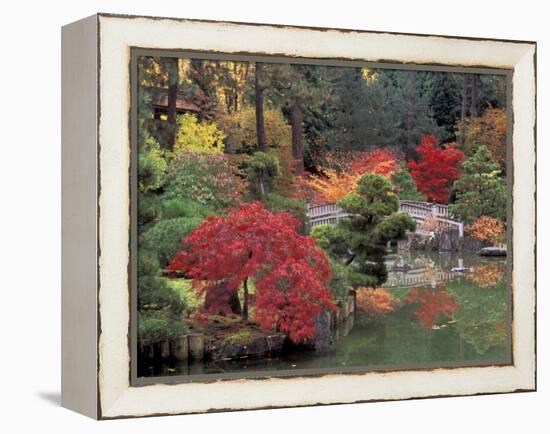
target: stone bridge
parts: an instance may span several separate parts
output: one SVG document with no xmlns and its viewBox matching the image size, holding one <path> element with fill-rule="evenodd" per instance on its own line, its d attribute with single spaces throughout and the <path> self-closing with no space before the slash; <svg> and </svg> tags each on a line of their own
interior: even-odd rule
<svg viewBox="0 0 550 434">
<path fill-rule="evenodd" d="M 464 228 L 463 222 L 452 218 L 449 214 L 447 206 L 442 204 L 412 201 L 408 200 L 401 200 L 400 203 L 399 211 L 407 213 L 418 223 L 416 233 L 419 235 L 426 235 L 423 226 L 424 222 L 429 219 L 433 219 L 433 223 L 436 227 L 441 229 L 450 227 L 458 230 L 460 238 L 463 236 Z M 323 224 L 333 225 L 338 224 L 339 220 L 348 216 L 350 216 L 335 204 L 325 204 L 321 205 L 308 207 L 308 216 L 312 227 Z"/>
</svg>

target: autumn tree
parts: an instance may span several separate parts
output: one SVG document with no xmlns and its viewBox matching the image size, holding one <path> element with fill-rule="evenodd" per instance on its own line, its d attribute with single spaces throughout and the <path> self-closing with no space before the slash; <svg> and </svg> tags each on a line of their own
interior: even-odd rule
<svg viewBox="0 0 550 434">
<path fill-rule="evenodd" d="M 242 313 L 244 321 L 248 319 L 250 299 L 250 283 L 254 282 L 255 289 L 254 306 L 254 318 L 265 331 L 275 329 L 288 334 L 293 342 L 303 342 L 315 336 L 315 317 L 325 309 L 332 309 L 331 293 L 326 285 L 332 276 L 327 256 L 317 245 L 313 237 L 299 235 L 297 231 L 301 223 L 288 213 L 275 214 L 265 209 L 260 202 L 241 205 L 238 209 L 231 210 L 226 217 L 211 217 L 206 220 L 182 242 L 182 249 L 177 252 L 168 269 L 173 272 L 180 271 L 193 281 L 193 285 L 202 295 L 214 292 L 217 296 L 206 310 L 211 312 L 230 311 L 229 301 L 235 292 L 242 291 Z"/>
<path fill-rule="evenodd" d="M 472 224 L 467 225 L 465 229 L 467 233 L 478 240 L 491 242 L 493 244 L 503 240 L 505 233 L 505 226 L 499 219 L 487 216 L 481 216 L 471 223 Z"/>
<path fill-rule="evenodd" d="M 460 137 L 462 145 L 467 155 L 472 156 L 480 145 L 485 145 L 490 151 L 495 162 L 497 162 L 502 170 L 506 170 L 506 161 L 507 155 L 506 151 L 507 133 L 507 116 L 505 111 L 500 109 L 490 108 L 485 111 L 481 116 L 466 118 L 463 122 L 458 124 L 457 131 Z"/>
<path fill-rule="evenodd" d="M 449 211 L 455 216 L 469 223 L 482 216 L 494 217 L 502 221 L 506 221 L 506 202 L 507 196 L 505 180 L 500 175 L 499 165 L 493 161 L 491 153 L 486 146 L 479 146 L 475 153 L 462 164 L 462 176 L 453 184 L 453 191 L 456 198 L 454 203 L 449 206 Z"/>
<path fill-rule="evenodd" d="M 420 158 L 418 162 L 414 160 L 409 160 L 408 165 L 411 174 L 415 181 L 419 191 L 426 195 L 429 200 L 440 203 L 447 204 L 449 199 L 449 192 L 453 182 L 460 177 L 460 165 L 464 158 L 464 154 L 459 150 L 455 144 L 448 144 L 442 148 L 438 146 L 438 141 L 436 137 L 429 135 L 423 137 L 420 144 L 415 150 Z"/>
<path fill-rule="evenodd" d="M 343 218 L 337 226 L 317 225 L 312 231 L 312 235 L 317 238 L 320 246 L 327 250 L 330 256 L 346 265 L 350 271 L 348 277 L 351 286 L 355 288 L 379 286 L 387 279 L 387 272 L 384 259 L 387 242 L 404 238 L 407 232 L 415 229 L 416 225 L 414 221 L 408 214 L 399 212 L 399 201 L 390 181 L 381 175 L 366 174 L 359 179 L 355 193 L 349 194 L 336 203 L 350 217 Z"/>
</svg>

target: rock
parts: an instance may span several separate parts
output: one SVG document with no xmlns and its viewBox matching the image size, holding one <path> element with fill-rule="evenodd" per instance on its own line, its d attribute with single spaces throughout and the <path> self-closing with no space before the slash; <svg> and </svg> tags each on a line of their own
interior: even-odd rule
<svg viewBox="0 0 550 434">
<path fill-rule="evenodd" d="M 269 353 L 276 353 L 281 352 L 286 339 L 286 335 L 280 334 L 276 334 L 278 335 L 270 335 L 266 336 L 266 341 Z"/>
<path fill-rule="evenodd" d="M 391 268 L 394 271 L 407 271 L 411 269 L 413 267 L 407 263 L 403 260 L 403 258 L 399 256 L 395 262 L 393 264 Z"/>
<path fill-rule="evenodd" d="M 223 360 L 227 360 L 260 357 L 264 357 L 270 354 L 281 352 L 286 340 L 286 335 L 280 334 L 266 335 L 262 333 L 258 333 L 246 342 L 227 342 L 219 341 L 210 348 L 210 359 L 214 361 Z"/>
<path fill-rule="evenodd" d="M 332 342 L 332 338 L 330 326 L 330 312 L 324 311 L 317 316 L 315 322 L 315 331 L 314 346 L 316 351 L 321 352 L 327 351 L 329 349 Z"/>
<path fill-rule="evenodd" d="M 507 256 L 507 252 L 505 248 L 497 247 L 486 247 L 481 249 L 478 253 L 480 256 L 497 257 L 502 257 Z"/>
<path fill-rule="evenodd" d="M 451 272 L 466 273 L 471 273 L 474 271 L 473 268 L 461 267 L 456 267 L 451 269 Z"/>
</svg>

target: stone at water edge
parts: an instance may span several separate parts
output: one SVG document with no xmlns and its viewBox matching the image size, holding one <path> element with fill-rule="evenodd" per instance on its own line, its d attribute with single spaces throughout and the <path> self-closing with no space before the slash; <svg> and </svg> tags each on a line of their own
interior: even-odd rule
<svg viewBox="0 0 550 434">
<path fill-rule="evenodd" d="M 478 253 L 478 255 L 482 256 L 493 257 L 503 257 L 507 256 L 507 252 L 505 248 L 497 247 L 486 247 L 481 249 Z"/>
</svg>

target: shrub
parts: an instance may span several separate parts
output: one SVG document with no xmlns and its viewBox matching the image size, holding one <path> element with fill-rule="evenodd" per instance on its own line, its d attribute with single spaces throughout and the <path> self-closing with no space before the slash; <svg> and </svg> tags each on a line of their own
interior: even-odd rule
<svg viewBox="0 0 550 434">
<path fill-rule="evenodd" d="M 215 211 L 199 202 L 191 199 L 181 198 L 171 198 L 163 201 L 161 207 L 162 219 L 172 219 L 181 217 L 198 218 L 206 218 L 209 214 L 213 214 Z"/>
<path fill-rule="evenodd" d="M 247 184 L 234 164 L 225 155 L 209 155 L 189 152 L 176 155 L 169 163 L 166 179 L 165 192 L 165 198 L 185 198 L 192 199 L 215 210 L 240 203 L 243 195 L 247 188 Z"/>
<path fill-rule="evenodd" d="M 172 259 L 177 250 L 180 248 L 180 242 L 192 231 L 200 224 L 203 219 L 202 217 L 181 217 L 177 218 L 167 219 L 158 222 L 143 234 L 140 247 L 154 250 L 157 254 L 158 261 L 162 267 L 165 267 Z"/>
<path fill-rule="evenodd" d="M 204 121 L 199 121 L 195 115 L 187 113 L 178 118 L 178 130 L 174 147 L 174 152 L 176 155 L 187 152 L 191 152 L 211 154 L 221 154 L 224 150 L 223 138 L 224 138 L 223 132 L 218 129 L 215 123 Z"/>
<path fill-rule="evenodd" d="M 278 158 L 264 152 L 257 152 L 245 159 L 244 166 L 244 171 L 249 182 L 251 192 L 255 198 L 259 198 L 265 194 L 271 192 L 275 181 L 281 174 Z"/>
<path fill-rule="evenodd" d="M 167 164 L 165 160 L 159 144 L 152 137 L 148 136 L 143 147 L 140 147 L 138 154 L 138 188 L 141 193 L 157 190 L 163 185 L 163 178 L 167 168 Z"/>
<path fill-rule="evenodd" d="M 299 199 L 288 198 L 272 193 L 271 194 L 267 194 L 263 197 L 263 201 L 265 208 L 275 213 L 282 212 L 288 212 L 301 221 L 304 228 L 305 228 L 309 220 L 307 214 L 307 204 Z"/>
</svg>

